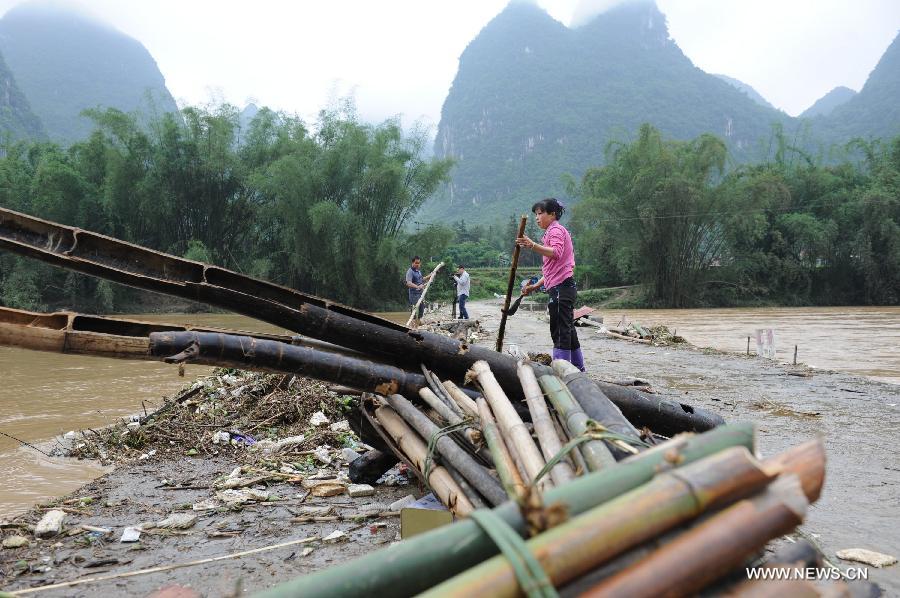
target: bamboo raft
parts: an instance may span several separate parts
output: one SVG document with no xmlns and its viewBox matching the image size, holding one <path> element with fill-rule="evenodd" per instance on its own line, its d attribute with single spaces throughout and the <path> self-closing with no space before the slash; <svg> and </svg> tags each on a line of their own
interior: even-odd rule
<svg viewBox="0 0 900 598">
<path fill-rule="evenodd" d="M 682 596 L 704 590 L 747 596 L 761 589 L 728 576 L 756 560 L 765 543 L 796 528 L 820 493 L 826 469 L 822 441 L 814 440 L 767 459 L 757 459 L 753 425 L 726 423 L 713 413 L 635 389 L 593 381 L 564 361 L 544 366 L 436 334 L 406 328 L 352 308 L 212 266 L 187 260 L 0 208 L 0 247 L 24 256 L 138 288 L 211 304 L 295 331 L 295 335 L 257 334 L 232 330 L 172 325 L 63 312 L 47 314 L 0 308 L 0 345 L 72 354 L 223 366 L 296 374 L 334 383 L 360 392 L 359 413 L 350 423 L 366 442 L 397 458 L 376 460 L 384 470 L 400 458 L 457 518 L 458 522 L 272 589 L 265 596 L 477 595 L 504 596 L 551 596 L 586 592 L 598 596 Z"/>
</svg>

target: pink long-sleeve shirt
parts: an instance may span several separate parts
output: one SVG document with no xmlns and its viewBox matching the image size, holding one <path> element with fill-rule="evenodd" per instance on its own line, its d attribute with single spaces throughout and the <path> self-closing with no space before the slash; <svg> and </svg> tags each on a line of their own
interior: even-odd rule
<svg viewBox="0 0 900 598">
<path fill-rule="evenodd" d="M 553 248 L 556 258 L 551 258 L 544 256 L 542 260 L 542 271 L 544 279 L 544 286 L 548 289 L 558 285 L 573 275 L 575 263 L 573 243 L 569 232 L 557 221 L 553 221 L 546 230 L 542 238 L 541 244 Z"/>
</svg>

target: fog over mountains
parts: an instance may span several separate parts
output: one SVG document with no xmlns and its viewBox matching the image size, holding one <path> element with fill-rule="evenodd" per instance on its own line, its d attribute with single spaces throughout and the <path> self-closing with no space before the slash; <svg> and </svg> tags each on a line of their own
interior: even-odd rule
<svg viewBox="0 0 900 598">
<path fill-rule="evenodd" d="M 705 73 L 694 65 L 669 36 L 665 17 L 651 0 L 621 4 L 572 29 L 565 27 L 534 5 L 513 2 L 481 31 L 460 57 L 458 72 L 444 105 L 435 145 L 436 155 L 457 160 L 450 185 L 426 207 L 427 218 L 441 219 L 511 213 L 546 195 L 566 196 L 565 172 L 578 179 L 587 167 L 602 164 L 608 143 L 632 139 L 641 123 L 650 122 L 670 138 L 689 139 L 708 132 L 724 139 L 735 163 L 760 161 L 768 155 L 774 124 L 815 157 L 827 160 L 834 147 L 856 136 L 890 136 L 900 132 L 900 103 L 890 99 L 900 97 L 900 47 L 896 38 L 859 94 L 823 99 L 814 119 L 791 117 L 773 107 L 748 86 L 730 77 Z"/>
<path fill-rule="evenodd" d="M 35 2 L 15 6 L 0 19 L 0 52 L 25 97 L 51 139 L 66 144 L 85 138 L 93 128 L 92 122 L 80 114 L 85 108 L 112 107 L 128 112 L 138 110 L 148 114 L 175 111 L 177 107 L 153 58 L 140 42 L 106 25 L 73 10 L 62 8 L 58 5 Z"/>
</svg>

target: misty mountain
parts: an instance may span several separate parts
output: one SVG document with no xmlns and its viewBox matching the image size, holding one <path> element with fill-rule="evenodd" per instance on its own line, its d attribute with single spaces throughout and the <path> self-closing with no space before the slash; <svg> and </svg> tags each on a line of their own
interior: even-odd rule
<svg viewBox="0 0 900 598">
<path fill-rule="evenodd" d="M 900 65 L 900 35 L 897 35 L 871 73 L 860 92 L 844 103 L 835 107 L 830 114 L 820 122 L 816 119 L 816 124 L 827 139 L 833 142 L 845 142 L 854 137 L 869 137 L 886 139 L 900 134 Z"/>
<path fill-rule="evenodd" d="M 801 118 L 810 118 L 818 116 L 827 116 L 838 106 L 845 103 L 858 94 L 848 87 L 840 86 L 833 89 L 820 98 L 811 106 L 798 116 Z"/>
<path fill-rule="evenodd" d="M 86 108 L 112 107 L 129 112 L 137 110 L 149 114 L 178 110 L 175 103 L 153 58 L 140 42 L 104 24 L 71 10 L 39 2 L 18 5 L 7 12 L 0 21 L 0 49 L 21 90 L 42 122 L 47 133 L 53 140 L 70 143 L 86 137 L 92 129 L 92 122 L 79 114 Z"/>
<path fill-rule="evenodd" d="M 768 108 L 777 109 L 771 104 L 759 93 L 751 86 L 737 79 L 721 74 L 716 74 L 715 76 L 733 86 L 744 93 L 758 104 Z"/>
<path fill-rule="evenodd" d="M 665 18 L 652 1 L 622 4 L 571 30 L 534 5 L 511 3 L 484 28 L 460 56 L 458 71 L 443 107 L 435 145 L 437 157 L 452 156 L 457 162 L 444 195 L 427 206 L 423 218 L 498 217 L 525 210 L 539 197 L 565 194 L 564 172 L 579 178 L 587 167 L 603 163 L 605 149 L 610 142 L 631 140 L 642 123 L 651 122 L 670 138 L 689 139 L 710 132 L 725 140 L 734 158 L 741 162 L 759 159 L 764 153 L 773 122 L 792 128 L 791 118 L 779 111 L 759 104 L 732 85 L 695 67 L 669 36 Z"/>
<path fill-rule="evenodd" d="M 38 140 L 46 137 L 41 121 L 33 112 L 26 98 L 17 85 L 14 77 L 0 54 L 0 139 L 10 136 L 12 140 L 20 140 L 25 139 Z"/>
</svg>

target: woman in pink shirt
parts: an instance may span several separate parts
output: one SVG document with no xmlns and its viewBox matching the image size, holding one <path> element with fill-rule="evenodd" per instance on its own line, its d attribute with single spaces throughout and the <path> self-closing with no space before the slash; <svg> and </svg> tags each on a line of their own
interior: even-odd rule
<svg viewBox="0 0 900 598">
<path fill-rule="evenodd" d="M 573 246 L 570 234 L 559 222 L 565 209 L 556 198 L 547 198 L 535 203 L 532 209 L 539 227 L 545 231 L 540 244 L 525 236 L 515 239 L 518 246 L 532 250 L 542 256 L 542 277 L 537 283 L 523 287 L 523 294 L 527 295 L 544 285 L 551 298 L 548 305 L 554 359 L 566 359 L 584 372 L 584 360 L 574 324 L 574 307 L 576 296 L 576 287 L 573 276 L 575 263 Z"/>
</svg>

